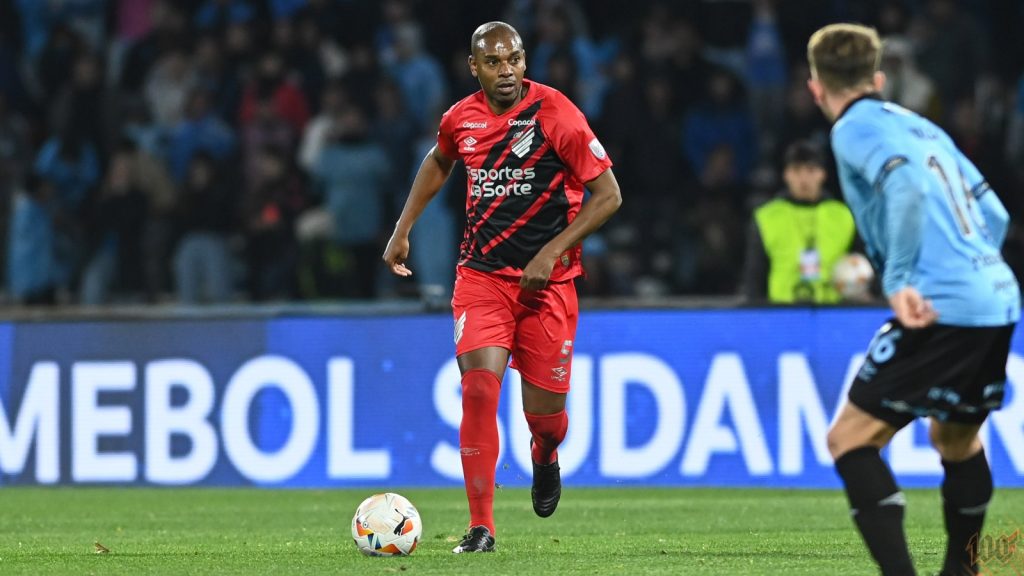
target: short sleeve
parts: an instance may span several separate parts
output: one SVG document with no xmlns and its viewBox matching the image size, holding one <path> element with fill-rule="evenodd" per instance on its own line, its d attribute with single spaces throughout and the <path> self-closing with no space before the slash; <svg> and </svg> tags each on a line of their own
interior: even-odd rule
<svg viewBox="0 0 1024 576">
<path fill-rule="evenodd" d="M 600 142 L 594 134 L 581 111 L 561 94 L 554 97 L 554 117 L 548 121 L 554 121 L 554 127 L 544 130 L 559 157 L 567 167 L 579 181 L 585 183 L 595 179 L 612 166 L 612 162 Z"/>
<path fill-rule="evenodd" d="M 458 148 L 454 139 L 454 123 L 453 116 L 454 106 L 442 115 L 438 131 L 437 140 L 437 145 L 440 151 L 447 157 L 451 159 L 459 159 Z"/>
<path fill-rule="evenodd" d="M 867 182 L 874 186 L 878 186 L 889 172 L 907 163 L 907 157 L 896 150 L 877 127 L 867 123 L 849 120 L 836 127 L 833 136 L 833 152 L 838 160 L 857 173 Z"/>
</svg>

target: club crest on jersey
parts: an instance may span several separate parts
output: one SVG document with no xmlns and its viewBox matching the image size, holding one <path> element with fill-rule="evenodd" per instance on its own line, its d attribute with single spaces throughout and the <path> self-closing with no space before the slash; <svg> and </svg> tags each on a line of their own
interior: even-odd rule
<svg viewBox="0 0 1024 576">
<path fill-rule="evenodd" d="M 475 151 L 474 145 L 479 141 L 471 136 L 463 140 L 463 151 Z"/>
<path fill-rule="evenodd" d="M 530 126 L 527 130 L 523 131 L 516 142 L 512 146 L 512 151 L 517 157 L 522 158 L 526 156 L 529 152 L 534 140 L 535 132 L 534 126 Z"/>
</svg>

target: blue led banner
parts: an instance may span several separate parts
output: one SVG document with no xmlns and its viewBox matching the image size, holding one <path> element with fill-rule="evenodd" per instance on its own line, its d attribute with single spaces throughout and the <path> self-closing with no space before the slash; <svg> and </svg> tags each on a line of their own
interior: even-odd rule
<svg viewBox="0 0 1024 576">
<path fill-rule="evenodd" d="M 244 320 L 41 323 L 0 323 L 0 484 L 255 485 L 301 487 L 360 486 L 379 488 L 462 485 L 457 442 L 461 406 L 458 370 L 453 357 L 452 322 L 448 315 Z M 838 487 L 823 437 L 867 344 L 887 313 L 870 309 L 775 309 L 703 311 L 588 311 L 582 315 L 574 351 L 569 433 L 559 453 L 564 480 L 571 485 L 606 485 Z M 1008 367 L 1010 382 L 1005 409 L 993 415 L 983 431 L 998 486 L 1024 486 L 1024 343 L 1017 337 Z M 498 416 L 502 448 L 496 481 L 505 485 L 529 485 L 529 436 L 522 413 L 518 374 L 508 371 Z M 901 431 L 887 452 L 894 470 L 906 486 L 935 486 L 943 473 L 937 457 L 928 447 L 924 422 Z"/>
</svg>

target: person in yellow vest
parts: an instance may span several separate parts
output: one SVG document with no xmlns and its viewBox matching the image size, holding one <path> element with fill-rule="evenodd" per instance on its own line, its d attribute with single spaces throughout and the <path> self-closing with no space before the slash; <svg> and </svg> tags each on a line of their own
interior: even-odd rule
<svg viewBox="0 0 1024 576">
<path fill-rule="evenodd" d="M 827 177 L 825 156 L 819 148 L 806 141 L 797 141 L 786 149 L 783 175 L 787 190 L 755 210 L 748 239 L 742 291 L 748 301 L 768 301 L 772 303 L 812 303 L 821 304 L 838 303 L 841 299 L 830 280 L 834 264 L 851 250 L 856 234 L 854 219 L 845 204 L 826 195 L 824 185 Z"/>
</svg>

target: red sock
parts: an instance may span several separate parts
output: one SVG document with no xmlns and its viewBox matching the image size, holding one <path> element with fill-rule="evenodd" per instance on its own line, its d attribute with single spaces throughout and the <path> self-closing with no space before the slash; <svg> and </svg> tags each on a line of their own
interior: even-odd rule
<svg viewBox="0 0 1024 576">
<path fill-rule="evenodd" d="M 462 400 L 463 414 L 460 427 L 460 440 L 461 458 L 470 513 L 470 526 L 484 525 L 495 535 L 493 507 L 495 472 L 499 448 L 499 442 L 496 418 L 500 393 L 501 382 L 492 371 L 485 369 L 471 369 L 462 375 Z"/>
<path fill-rule="evenodd" d="M 567 411 L 563 410 L 554 414 L 540 415 L 524 412 L 533 439 L 532 454 L 533 461 L 538 464 L 549 464 L 555 461 L 557 457 L 557 448 L 566 435 L 568 424 Z"/>
</svg>

